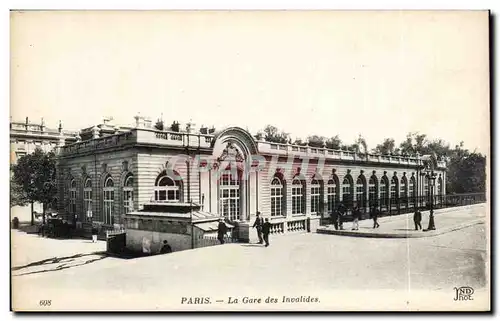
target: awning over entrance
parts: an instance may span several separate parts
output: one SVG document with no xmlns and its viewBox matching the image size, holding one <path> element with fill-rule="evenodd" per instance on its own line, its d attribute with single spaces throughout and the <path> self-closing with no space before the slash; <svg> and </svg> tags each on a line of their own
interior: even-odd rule
<svg viewBox="0 0 500 321">
<path fill-rule="evenodd" d="M 206 232 L 210 232 L 217 231 L 218 229 L 218 222 L 216 221 L 211 221 L 213 222 L 195 223 L 195 226 Z M 226 223 L 226 226 L 229 228 L 234 228 L 234 226 L 230 224 Z"/>
<path fill-rule="evenodd" d="M 166 219 L 179 219 L 192 222 L 194 224 L 205 222 L 211 222 L 215 221 L 216 225 L 220 217 L 219 215 L 199 210 L 201 205 L 185 203 L 167 203 L 159 202 L 157 203 L 149 203 L 144 205 L 144 209 L 140 211 L 130 212 L 126 214 L 126 217 L 142 217 Z"/>
</svg>

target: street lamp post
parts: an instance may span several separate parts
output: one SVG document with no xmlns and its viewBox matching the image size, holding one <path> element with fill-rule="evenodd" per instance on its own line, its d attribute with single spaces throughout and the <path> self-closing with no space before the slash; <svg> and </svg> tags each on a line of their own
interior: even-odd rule
<svg viewBox="0 0 500 321">
<path fill-rule="evenodd" d="M 427 178 L 429 183 L 430 193 L 430 207 L 429 224 L 427 230 L 434 230 L 436 229 L 434 219 L 434 191 L 436 175 L 432 169 L 429 174 L 428 172 Z"/>
</svg>

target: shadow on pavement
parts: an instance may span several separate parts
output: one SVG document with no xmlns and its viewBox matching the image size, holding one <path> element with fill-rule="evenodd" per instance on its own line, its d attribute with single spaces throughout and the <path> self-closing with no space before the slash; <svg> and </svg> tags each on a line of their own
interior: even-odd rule
<svg viewBox="0 0 500 321">
<path fill-rule="evenodd" d="M 24 273 L 13 274 L 13 276 L 19 276 L 31 274 L 41 273 L 61 270 L 73 267 L 80 266 L 92 263 L 96 261 L 102 260 L 108 256 L 105 251 L 96 252 L 85 254 L 78 254 L 70 256 L 64 257 L 57 257 L 46 259 L 28 264 L 23 266 L 13 267 L 12 271 L 28 270 Z M 84 258 L 89 256 L 93 256 L 95 258 L 89 259 Z M 40 267 L 47 267 L 41 270 L 36 269 Z"/>
</svg>

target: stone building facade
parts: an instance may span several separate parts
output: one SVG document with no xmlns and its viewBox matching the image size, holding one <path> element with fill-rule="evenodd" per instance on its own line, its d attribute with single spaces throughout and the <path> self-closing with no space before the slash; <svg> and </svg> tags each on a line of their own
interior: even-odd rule
<svg viewBox="0 0 500 321">
<path fill-rule="evenodd" d="M 58 159 L 59 211 L 66 214 L 68 218 L 77 217 L 79 221 L 93 222 L 110 228 L 122 226 L 125 213 L 140 209 L 143 204 L 154 202 L 198 203 L 202 210 L 224 216 L 231 222 L 237 223 L 241 239 L 248 240 L 251 226 L 258 211 L 271 220 L 273 233 L 287 233 L 306 230 L 313 231 L 320 223 L 320 219 L 327 216 L 342 202 L 349 206 L 357 203 L 365 212 L 370 204 L 380 206 L 382 211 L 411 207 L 429 192 L 429 181 L 422 175 L 423 162 L 422 158 L 413 158 L 382 155 L 359 155 L 354 152 L 257 141 L 249 132 L 237 127 L 231 127 L 211 135 L 197 133 L 161 131 L 139 126 L 125 129 L 115 128 L 114 132 L 102 135 L 101 128 L 94 126 L 92 138 L 60 147 Z M 436 180 L 435 195 L 445 195 L 446 164 L 433 159 Z"/>
<path fill-rule="evenodd" d="M 64 130 L 63 130 L 61 122 L 56 130 L 46 126 L 43 120 L 39 123 L 31 122 L 27 116 L 25 122 L 10 122 L 10 163 L 15 164 L 20 157 L 34 152 L 36 148 L 39 148 L 46 152 L 55 151 L 56 147 L 76 142 L 77 132 Z"/>
<path fill-rule="evenodd" d="M 51 128 L 46 126 L 43 119 L 38 123 L 31 121 L 26 117 L 25 122 L 13 121 L 10 122 L 10 164 L 16 164 L 19 158 L 34 152 L 37 147 L 45 152 L 56 151 L 57 147 L 76 142 L 77 132 L 73 131 L 63 130 L 61 122 L 57 129 Z M 29 220 L 31 216 L 31 208 L 28 206 L 16 206 L 11 209 L 11 217 L 17 217 L 22 221 Z M 34 211 L 42 212 L 42 204 L 34 203 Z"/>
</svg>

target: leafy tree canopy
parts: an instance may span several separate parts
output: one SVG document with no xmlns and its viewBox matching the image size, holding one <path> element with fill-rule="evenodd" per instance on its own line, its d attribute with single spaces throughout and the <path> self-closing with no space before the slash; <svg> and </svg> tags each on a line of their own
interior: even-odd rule
<svg viewBox="0 0 500 321">
<path fill-rule="evenodd" d="M 280 143 L 286 144 L 289 140 L 289 134 L 282 131 L 280 132 L 277 127 L 271 125 L 267 125 L 263 130 L 264 134 L 264 139 L 269 142 Z"/>
<path fill-rule="evenodd" d="M 47 205 L 53 204 L 55 198 L 57 194 L 56 181 L 56 161 L 55 154 L 51 152 L 46 153 L 38 148 L 32 153 L 24 156 L 19 159 L 17 164 L 12 166 L 12 189 L 19 195 L 22 202 L 38 202 L 43 204 L 44 214 Z"/>
<path fill-rule="evenodd" d="M 157 130 L 163 131 L 164 129 L 164 124 L 163 120 L 159 119 L 158 119 L 155 124 L 154 127 Z"/>
</svg>

